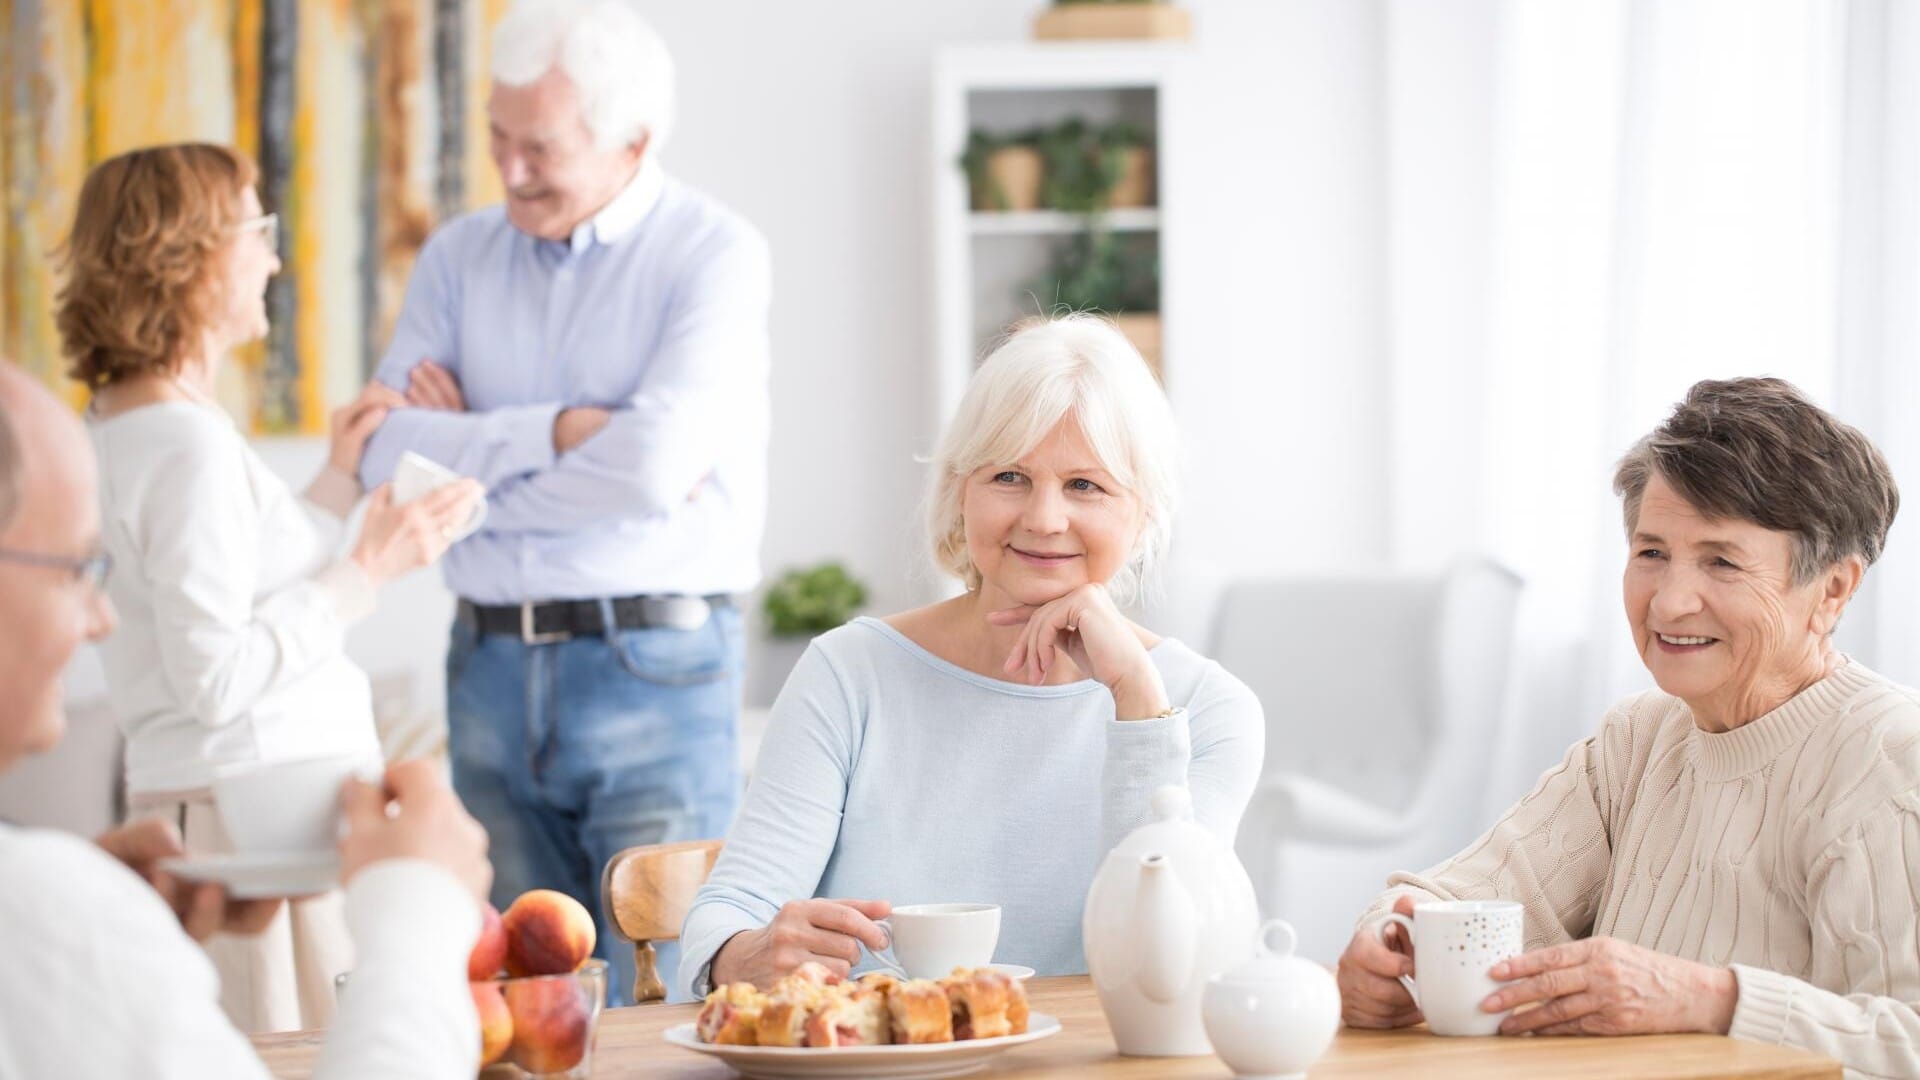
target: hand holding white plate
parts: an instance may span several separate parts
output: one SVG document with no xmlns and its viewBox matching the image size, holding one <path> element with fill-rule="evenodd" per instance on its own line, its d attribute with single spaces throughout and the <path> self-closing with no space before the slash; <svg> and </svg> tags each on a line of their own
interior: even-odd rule
<svg viewBox="0 0 1920 1080">
<path fill-rule="evenodd" d="M 215 882 L 225 885 L 229 897 L 240 900 L 306 897 L 325 893 L 338 885 L 341 866 L 337 854 L 330 852 L 297 852 L 293 853 L 228 853 L 165 859 L 157 863 L 160 869 L 188 881 Z"/>
</svg>

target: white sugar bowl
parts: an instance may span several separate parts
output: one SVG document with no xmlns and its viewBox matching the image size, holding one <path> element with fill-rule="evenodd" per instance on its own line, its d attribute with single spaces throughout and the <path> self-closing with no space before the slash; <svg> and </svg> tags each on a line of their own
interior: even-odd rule
<svg viewBox="0 0 1920 1080">
<path fill-rule="evenodd" d="M 1216 1053 L 1241 1080 L 1293 1080 L 1306 1077 L 1306 1069 L 1325 1053 L 1339 1025 L 1340 999 L 1334 976 L 1322 966 L 1293 954 L 1298 939 L 1292 927 L 1281 919 L 1264 922 L 1258 933 L 1256 956 L 1237 967 L 1209 978 L 1202 1000 L 1202 1022 Z"/>
</svg>

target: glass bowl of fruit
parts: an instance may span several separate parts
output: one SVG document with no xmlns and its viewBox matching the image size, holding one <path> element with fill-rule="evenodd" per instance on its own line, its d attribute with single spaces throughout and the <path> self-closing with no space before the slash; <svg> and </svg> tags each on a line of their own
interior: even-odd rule
<svg viewBox="0 0 1920 1080">
<path fill-rule="evenodd" d="M 489 904 L 484 906 L 482 928 L 468 960 L 469 989 L 479 1022 L 481 1077 L 491 1080 L 531 1076 L 545 1080 L 584 1080 L 590 1075 L 594 1042 L 606 998 L 608 974 L 607 962 L 591 956 L 596 936 L 594 922 L 584 906 L 567 895 L 549 890 L 533 890 L 519 896 L 503 915 Z M 349 974 L 336 978 L 336 993 L 344 999 L 349 987 Z"/>
<path fill-rule="evenodd" d="M 488 1079 L 529 1076 L 550 1080 L 583 1080 L 590 1075 L 595 1037 L 606 997 L 607 963 L 591 958 L 573 972 L 547 975 L 505 976 L 469 984 L 480 1022 L 482 1076 Z"/>
</svg>

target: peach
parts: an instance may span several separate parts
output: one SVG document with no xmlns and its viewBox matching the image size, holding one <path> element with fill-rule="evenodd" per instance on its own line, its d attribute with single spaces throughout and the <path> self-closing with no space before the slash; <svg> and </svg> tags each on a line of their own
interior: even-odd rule
<svg viewBox="0 0 1920 1080">
<path fill-rule="evenodd" d="M 500 984 L 488 982 L 470 982 L 470 991 L 480 1023 L 481 1037 L 481 1050 L 480 1065 L 485 1066 L 500 1060 L 512 1042 L 514 1031 L 514 1023 Z"/>
<path fill-rule="evenodd" d="M 539 889 L 522 893 L 510 906 L 502 918 L 507 940 L 505 965 L 512 976 L 561 974 L 575 971 L 591 954 L 597 938 L 594 921 L 585 907 L 568 895 L 552 890 Z"/>
<path fill-rule="evenodd" d="M 508 941 L 501 915 L 490 903 L 483 902 L 483 925 L 478 938 L 470 954 L 468 965 L 469 978 L 473 981 L 486 981 L 499 973 L 505 963 Z"/>
<path fill-rule="evenodd" d="M 512 1058 L 514 1063 L 531 1074 L 561 1073 L 574 1067 L 584 1058 L 591 1033 L 591 1009 L 584 990 L 574 979 L 550 978 L 505 983 L 505 1000 L 512 1017 Z"/>
</svg>

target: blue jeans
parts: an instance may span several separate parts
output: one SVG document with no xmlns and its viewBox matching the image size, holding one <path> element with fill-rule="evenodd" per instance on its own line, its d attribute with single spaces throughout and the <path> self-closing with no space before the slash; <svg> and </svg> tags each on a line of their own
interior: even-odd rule
<svg viewBox="0 0 1920 1080">
<path fill-rule="evenodd" d="M 633 948 L 613 935 L 600 891 L 603 868 L 612 856 L 628 846 L 721 837 L 731 823 L 740 795 L 737 732 L 744 647 L 741 613 L 731 608 L 718 608 L 700 630 L 638 629 L 533 646 L 507 635 L 481 635 L 471 622 L 455 620 L 447 662 L 448 712 L 454 786 L 470 812 L 488 829 L 493 870 L 492 901 L 502 910 L 527 889 L 548 888 L 571 894 L 592 910 L 598 927 L 595 954 L 610 962 L 609 1005 L 631 1003 Z M 656 945 L 660 973 L 671 988 L 678 961 L 677 942 Z"/>
</svg>

